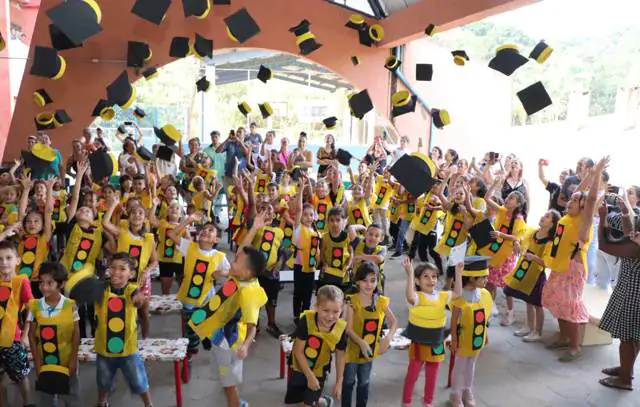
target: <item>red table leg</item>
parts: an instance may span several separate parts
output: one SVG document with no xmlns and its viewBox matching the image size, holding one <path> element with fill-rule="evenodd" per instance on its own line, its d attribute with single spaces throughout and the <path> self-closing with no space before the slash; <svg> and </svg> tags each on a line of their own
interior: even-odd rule
<svg viewBox="0 0 640 407">
<path fill-rule="evenodd" d="M 450 388 L 452 384 L 452 376 L 455 365 L 455 353 L 453 352 L 451 352 L 450 357 L 448 375 L 448 379 L 447 388 Z"/>
<path fill-rule="evenodd" d="M 180 373 L 181 373 L 180 361 L 176 360 L 175 362 L 174 360 L 174 375 L 176 394 L 176 399 L 177 407 L 182 407 L 182 381 Z"/>
<path fill-rule="evenodd" d="M 182 360 L 183 366 L 183 373 L 184 383 L 188 383 L 190 379 L 190 374 L 188 358 L 186 358 Z"/>
<path fill-rule="evenodd" d="M 279 375 L 280 379 L 283 379 L 285 376 L 286 356 L 284 351 L 282 348 L 282 346 L 280 346 L 280 364 L 279 369 L 280 367 Z"/>
</svg>

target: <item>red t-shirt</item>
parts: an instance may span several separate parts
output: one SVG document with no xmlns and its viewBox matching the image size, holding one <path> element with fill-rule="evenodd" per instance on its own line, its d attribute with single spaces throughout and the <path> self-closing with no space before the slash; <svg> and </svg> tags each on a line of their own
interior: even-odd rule
<svg viewBox="0 0 640 407">
<path fill-rule="evenodd" d="M 28 305 L 29 301 L 34 298 L 32 292 L 29 280 L 27 279 L 23 279 L 22 284 L 20 298 L 20 304 L 19 309 L 21 310 Z M 21 340 L 22 330 L 19 324 L 20 323 L 16 323 L 16 329 L 14 338 L 14 342 L 17 341 L 19 342 Z"/>
</svg>

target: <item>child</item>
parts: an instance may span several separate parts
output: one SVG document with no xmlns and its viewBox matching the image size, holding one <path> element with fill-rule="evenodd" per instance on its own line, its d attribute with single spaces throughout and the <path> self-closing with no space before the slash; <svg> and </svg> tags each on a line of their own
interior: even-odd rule
<svg viewBox="0 0 640 407">
<path fill-rule="evenodd" d="M 342 390 L 342 407 L 352 407 L 352 393 L 357 377 L 356 406 L 363 407 L 367 405 L 373 359 L 385 353 L 388 349 L 397 327 L 397 321 L 389 306 L 390 298 L 377 294 L 377 280 L 379 269 L 371 260 L 360 263 L 355 275 L 355 280 L 357 287 L 357 293 L 348 295 L 346 299 L 346 328 L 349 339 L 346 353 L 347 357 Z M 390 327 L 387 335 L 381 340 L 380 338 L 385 317 Z"/>
<path fill-rule="evenodd" d="M 382 227 L 384 238 L 383 244 L 386 245 L 388 242 L 389 225 L 388 216 L 388 209 L 390 200 L 393 193 L 393 185 L 390 180 L 391 176 L 387 169 L 383 174 L 376 177 L 376 179 L 373 196 L 371 198 L 371 207 L 373 210 L 373 221 Z"/>
<path fill-rule="evenodd" d="M 138 351 L 137 309 L 143 306 L 146 297 L 139 291 L 137 284 L 130 282 L 135 272 L 135 265 L 134 260 L 127 252 L 118 252 L 113 255 L 109 267 L 110 276 L 109 285 L 106 289 L 101 302 L 95 304 L 97 323 L 95 343 L 95 350 L 97 354 L 96 365 L 96 378 L 98 390 L 98 400 L 97 407 L 108 407 L 108 396 L 114 384 L 114 380 L 117 370 L 121 370 L 132 392 L 141 397 L 145 407 L 151 407 L 152 404 L 147 375 L 144 363 Z"/>
<path fill-rule="evenodd" d="M 305 311 L 297 323 L 291 359 L 293 370 L 287 383 L 287 390 L 285 398 L 285 404 L 297 404 L 302 407 L 330 407 L 333 403 L 333 399 L 329 396 L 321 396 L 330 369 L 332 354 L 336 354 L 336 382 L 333 391 L 333 397 L 340 398 L 343 384 L 343 376 L 345 364 L 345 351 L 347 347 L 346 322 L 339 317 L 343 310 L 344 296 L 340 289 L 331 285 L 326 285 L 317 292 L 315 310 Z"/>
<path fill-rule="evenodd" d="M 255 181 L 254 192 L 257 194 L 267 194 L 268 185 L 270 184 L 272 176 L 272 168 L 271 157 L 272 156 L 268 155 L 268 159 L 264 160 L 257 158 L 257 169 L 255 175 L 256 183 Z"/>
<path fill-rule="evenodd" d="M 40 287 L 43 297 L 29 301 L 29 311 L 28 320 L 31 324 L 29 334 L 30 346 L 38 379 L 36 383 L 38 406 L 45 407 L 52 407 L 57 405 L 58 398 L 64 400 L 67 407 L 80 407 L 79 392 L 78 364 L 77 355 L 80 342 L 79 317 L 75 301 L 65 297 L 62 293 L 64 285 L 67 280 L 67 272 L 64 266 L 59 263 L 44 263 L 40 270 Z M 47 374 L 59 372 L 68 377 L 68 392 L 60 393 L 60 389 L 52 388 L 55 382 L 48 382 Z"/>
<path fill-rule="evenodd" d="M 427 251 L 431 256 L 436 266 L 442 273 L 442 260 L 440 254 L 434 250 L 437 243 L 437 236 L 435 230 L 439 220 L 443 215 L 441 202 L 435 193 L 429 192 L 423 199 L 418 215 L 414 217 L 409 226 L 406 238 L 407 242 L 410 247 L 410 251 L 409 256 L 411 259 L 415 258 L 416 250 L 421 261 L 425 262 L 428 260 Z"/>
<path fill-rule="evenodd" d="M 19 195 L 16 186 L 10 185 L 2 187 L 0 194 L 1 201 L 0 208 L 0 217 L 7 216 L 7 222 L 6 226 L 12 225 L 18 221 L 18 197 Z M 20 180 L 21 184 L 26 178 L 22 177 Z"/>
<path fill-rule="evenodd" d="M 368 203 L 371 195 L 370 186 L 365 194 L 364 186 L 355 183 L 351 188 L 353 198 L 347 203 L 348 225 L 361 225 L 368 227 L 372 222 L 369 212 L 369 207 Z M 366 185 L 372 185 L 369 181 Z"/>
<path fill-rule="evenodd" d="M 487 283 L 489 272 L 488 268 L 489 258 L 484 256 L 466 256 L 461 280 L 463 288 L 461 297 L 451 301 L 452 313 L 451 325 L 452 329 L 451 349 L 455 354 L 455 366 L 453 371 L 452 388 L 450 399 L 451 407 L 475 406 L 475 402 L 472 389 L 476 362 L 479 355 L 486 343 L 487 337 L 486 332 L 493 302 L 490 292 L 484 288 Z"/>
<path fill-rule="evenodd" d="M 415 216 L 416 208 L 416 198 L 402 186 L 400 186 L 398 196 L 395 201 L 399 215 L 398 222 L 398 231 L 396 239 L 396 250 L 392 257 L 393 258 L 401 256 L 404 250 L 405 237 L 410 224 Z"/>
<path fill-rule="evenodd" d="M 27 320 L 21 330 L 19 323 L 19 313 L 33 298 L 29 282 L 25 276 L 15 275 L 15 269 L 19 262 L 17 250 L 13 242 L 5 240 L 8 234 L 14 233 L 15 229 L 9 228 L 0 235 L 0 290 L 6 300 L 0 302 L 0 306 L 3 316 L 0 322 L 0 371 L 7 373 L 10 379 L 18 384 L 25 407 L 35 407 L 36 405 L 31 403 L 31 395 L 28 377 L 30 370 L 30 366 L 28 358 L 28 334 L 30 325 Z"/>
<path fill-rule="evenodd" d="M 181 208 L 178 201 L 174 200 L 169 203 L 165 211 L 165 217 L 158 220 L 153 212 L 150 215 L 150 224 L 157 229 L 157 255 L 159 263 L 161 287 L 162 295 L 169 295 L 174 279 L 181 283 L 183 275 L 183 255 L 176 247 L 176 241 L 170 238 L 168 232 L 178 226 L 181 214 Z M 185 235 L 184 231 L 180 237 Z"/>
<path fill-rule="evenodd" d="M 353 249 L 349 244 L 349 236 L 344 226 L 344 210 L 340 207 L 334 207 L 329 211 L 328 218 L 328 232 L 324 234 L 321 245 L 322 261 L 322 269 L 319 277 L 318 286 L 318 290 L 322 285 L 329 284 L 334 285 L 346 291 L 350 284 L 348 271 L 351 267 L 351 263 L 353 258 Z"/>
<path fill-rule="evenodd" d="M 327 222 L 327 215 L 332 206 L 332 201 L 329 193 L 329 189 L 327 183 L 324 179 L 320 179 L 316 182 L 315 189 L 315 194 L 312 195 L 310 201 L 316 214 L 315 229 L 321 233 L 325 233 L 328 227 Z M 310 183 L 308 188 L 311 188 Z"/>
<path fill-rule="evenodd" d="M 550 210 L 539 220 L 539 228 L 529 231 L 526 237 L 522 248 L 516 247 L 516 251 L 523 255 L 510 274 L 503 279 L 507 285 L 504 289 L 505 295 L 521 299 L 527 303 L 527 326 L 518 331 L 514 332 L 514 336 L 523 337 L 523 342 L 537 342 L 541 340 L 542 331 L 544 320 L 544 310 L 541 303 L 542 291 L 546 281 L 544 254 L 550 243 L 561 215 L 556 210 Z"/>
<path fill-rule="evenodd" d="M 242 382 L 243 359 L 247 357 L 249 349 L 255 337 L 260 309 L 267 301 L 266 294 L 259 284 L 258 279 L 264 273 L 266 264 L 263 254 L 249 246 L 241 246 L 237 252 L 236 257 L 229 270 L 229 278 L 205 307 L 194 312 L 188 325 L 195 331 L 202 340 L 210 338 L 214 345 L 213 350 L 213 356 L 214 366 L 217 370 L 227 401 L 228 407 L 248 407 L 248 403 L 240 399 L 238 387 Z"/>
<path fill-rule="evenodd" d="M 446 327 L 446 309 L 452 299 L 458 298 L 462 292 L 461 264 L 456 267 L 456 281 L 453 293 L 446 291 L 437 291 L 439 269 L 431 263 L 421 263 L 414 269 L 410 258 L 404 258 L 403 263 L 407 276 L 406 291 L 407 302 L 410 308 L 408 327 L 403 335 L 412 340 L 409 350 L 409 362 L 403 388 L 402 405 L 406 407 L 411 406 L 413 389 L 424 364 L 425 378 L 423 401 L 424 407 L 433 407 L 434 397 L 440 363 L 444 360 L 445 355 L 444 342 Z M 428 321 L 426 324 L 420 321 Z"/>
<path fill-rule="evenodd" d="M 386 247 L 379 244 L 383 241 L 384 232 L 377 223 L 373 223 L 366 228 L 364 239 L 357 235 L 357 231 L 363 229 L 363 226 L 351 225 L 348 230 L 350 245 L 353 250 L 353 267 L 357 269 L 360 263 L 364 261 L 373 261 L 378 267 L 380 273 L 378 279 L 378 289 L 380 294 L 384 294 L 385 277 L 383 269 L 386 255 Z"/>
</svg>

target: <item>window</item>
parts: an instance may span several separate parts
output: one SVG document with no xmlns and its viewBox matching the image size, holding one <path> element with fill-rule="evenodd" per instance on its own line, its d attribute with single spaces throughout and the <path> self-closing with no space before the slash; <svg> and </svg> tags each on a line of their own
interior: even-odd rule
<svg viewBox="0 0 640 407">
<path fill-rule="evenodd" d="M 326 117 L 328 114 L 328 107 L 326 106 L 312 106 L 311 109 L 311 116 L 314 117 Z"/>
<path fill-rule="evenodd" d="M 372 8 L 369 0 L 328 0 L 330 2 L 367 15 L 376 17 L 376 14 Z M 370 0 L 373 1 L 378 1 L 376 0 Z"/>
</svg>

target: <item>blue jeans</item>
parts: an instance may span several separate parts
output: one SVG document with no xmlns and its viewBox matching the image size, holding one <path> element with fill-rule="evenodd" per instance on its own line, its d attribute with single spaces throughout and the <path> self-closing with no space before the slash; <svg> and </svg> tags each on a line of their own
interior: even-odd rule
<svg viewBox="0 0 640 407">
<path fill-rule="evenodd" d="M 403 248 L 405 237 L 409 227 L 409 221 L 408 221 L 404 219 L 400 219 L 399 222 L 399 228 L 396 240 L 396 252 L 401 252 Z"/>
<path fill-rule="evenodd" d="M 357 376 L 356 399 L 356 407 L 364 407 L 367 405 L 369 392 L 369 385 L 373 361 L 365 363 L 349 363 L 345 365 L 342 390 L 342 407 L 352 407 L 352 396 L 353 388 L 356 382 L 356 378 Z"/>
<path fill-rule="evenodd" d="M 140 395 L 146 392 L 149 388 L 147 375 L 144 363 L 139 353 L 136 353 L 131 355 L 123 357 L 106 357 L 98 355 L 96 361 L 96 378 L 98 390 L 109 392 L 113 387 L 115 375 L 120 368 L 133 394 Z"/>
</svg>

